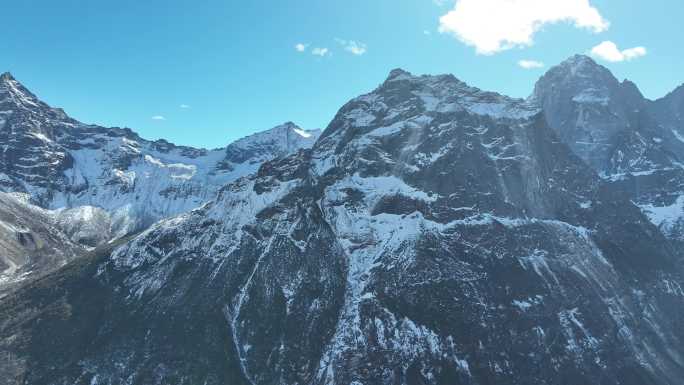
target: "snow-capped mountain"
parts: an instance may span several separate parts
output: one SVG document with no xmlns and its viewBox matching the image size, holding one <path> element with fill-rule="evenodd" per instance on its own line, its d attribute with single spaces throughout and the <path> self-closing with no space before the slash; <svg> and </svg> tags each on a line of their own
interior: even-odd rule
<svg viewBox="0 0 684 385">
<path fill-rule="evenodd" d="M 292 154 L 303 148 L 311 148 L 322 132 L 319 130 L 311 130 L 307 131 L 303 130 L 291 122 L 287 122 L 270 130 L 254 134 L 231 143 L 225 150 L 225 156 L 219 168 L 231 170 L 242 167 L 249 168 L 240 172 L 243 176 L 255 172 L 261 164 L 267 161 Z"/>
<path fill-rule="evenodd" d="M 626 80 L 620 83 L 609 70 L 585 56 L 575 56 L 552 69 L 540 79 L 530 100 L 543 108 L 547 120 L 563 141 L 607 180 L 613 183 L 617 189 L 626 194 L 644 210 L 655 224 L 661 228 L 671 239 L 684 241 L 684 119 L 684 86 L 664 98 L 654 101 L 644 98 L 635 84 Z"/>
<path fill-rule="evenodd" d="M 150 141 L 143 139 L 129 129 L 109 128 L 83 124 L 68 117 L 62 110 L 52 108 L 39 100 L 7 72 L 0 77 L 0 191 L 28 193 L 36 204 L 49 209 L 73 208 L 83 206 L 103 208 L 110 217 L 112 237 L 118 237 L 145 228 L 160 219 L 193 209 L 212 198 L 224 184 L 256 171 L 261 163 L 311 146 L 319 134 L 319 131 L 305 131 L 290 123 L 251 136 L 222 149 L 206 150 L 174 145 L 164 140 Z"/>
<path fill-rule="evenodd" d="M 663 385 L 675 383 L 684 375 L 684 270 L 672 247 L 641 211 L 562 143 L 534 101 L 518 100 L 470 87 L 452 76 L 418 76 L 396 69 L 379 88 L 344 105 L 311 149 L 264 163 L 257 172 L 223 187 L 215 199 L 194 211 L 161 221 L 111 253 L 61 270 L 48 283 L 27 285 L 14 293 L 14 301 L 0 302 L 0 314 L 22 314 L 0 323 L 0 352 L 9 352 L 0 363 L 0 373 L 16 382 L 34 384 L 146 384 L 151 383 L 202 384 L 580 384 Z"/>
</svg>

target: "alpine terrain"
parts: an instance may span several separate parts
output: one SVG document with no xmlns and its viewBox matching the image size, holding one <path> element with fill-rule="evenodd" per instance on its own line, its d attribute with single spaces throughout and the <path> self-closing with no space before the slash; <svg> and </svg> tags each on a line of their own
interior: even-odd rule
<svg viewBox="0 0 684 385">
<path fill-rule="evenodd" d="M 211 152 L 144 140 L 128 129 L 109 129 L 81 124 L 39 101 L 9 75 L 4 75 L 0 94 L 3 189 L 29 198 L 0 206 L 17 220 L 0 218 L 0 242 L 9 242 L 17 253 L 0 259 L 13 273 L 25 258 L 19 234 L 36 234 L 45 244 L 41 257 L 60 267 L 13 285 L 0 301 L 0 384 L 91 384 L 370 385 L 381 384 L 482 385 L 541 384 L 664 385 L 680 383 L 684 373 L 684 259 L 681 251 L 684 184 L 684 98 L 681 89 L 658 101 L 645 100 L 633 83 L 620 81 L 588 57 L 576 56 L 547 72 L 526 101 L 471 87 L 451 75 L 420 76 L 394 69 L 379 87 L 346 103 L 322 133 L 306 132 L 289 124 Z M 87 232 L 97 209 L 112 234 L 100 240 Z M 29 210 L 47 218 L 36 223 L 25 219 Z"/>
<path fill-rule="evenodd" d="M 151 142 L 143 139 L 129 129 L 109 128 L 83 124 L 68 117 L 62 110 L 53 108 L 43 103 L 8 73 L 0 75 L 0 191 L 20 193 L 27 202 L 52 211 L 59 227 L 75 242 L 91 247 L 143 230 L 160 219 L 183 213 L 199 206 L 214 197 L 221 186 L 238 178 L 255 172 L 263 162 L 295 152 L 301 148 L 311 147 L 320 133 L 319 129 L 306 132 L 291 122 L 237 141 L 222 149 L 208 150 L 176 146 L 164 140 Z M 18 271 L 13 268 L 1 274 Z"/>
</svg>

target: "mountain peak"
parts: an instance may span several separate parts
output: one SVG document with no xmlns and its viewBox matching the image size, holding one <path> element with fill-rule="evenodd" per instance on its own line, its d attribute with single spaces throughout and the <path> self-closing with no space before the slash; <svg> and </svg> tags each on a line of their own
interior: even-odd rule
<svg viewBox="0 0 684 385">
<path fill-rule="evenodd" d="M 0 75 L 0 82 L 4 82 L 11 81 L 15 80 L 15 79 L 10 72 L 5 72 L 1 74 Z"/>
<path fill-rule="evenodd" d="M 595 60 L 588 56 L 584 55 L 574 55 L 548 71 L 547 74 L 552 73 L 564 73 L 566 77 L 579 78 L 592 78 L 596 77 L 611 78 L 615 79 L 615 83 L 617 81 L 612 74 L 609 69 L 597 63 Z"/>
<path fill-rule="evenodd" d="M 560 65 L 593 65 L 597 66 L 599 65 L 594 59 L 589 56 L 581 54 L 577 54 L 570 57 L 561 63 Z"/>
<path fill-rule="evenodd" d="M 291 132 L 305 139 L 313 138 L 315 139 L 319 134 L 321 130 L 306 130 L 302 128 L 292 121 L 288 121 L 271 129 L 253 135 L 262 136 L 269 133 L 282 133 L 285 135 L 289 135 Z"/>
<path fill-rule="evenodd" d="M 9 99 L 14 101 L 15 104 L 25 107 L 36 107 L 42 104 L 37 97 L 12 76 L 10 72 L 4 72 L 0 77 L 0 95 L 5 95 L 9 96 Z"/>
<path fill-rule="evenodd" d="M 310 148 L 320 135 L 321 130 L 304 130 L 294 123 L 289 121 L 267 130 L 255 133 L 231 143 L 227 148 L 227 160 L 233 163 L 243 163 L 249 160 L 253 160 L 259 156 L 265 156 L 269 159 L 292 153 L 301 148 Z"/>
<path fill-rule="evenodd" d="M 400 68 L 396 68 L 392 70 L 391 70 L 386 80 L 386 82 L 393 81 L 403 80 L 414 76 L 411 73 Z"/>
<path fill-rule="evenodd" d="M 599 64 L 591 58 L 585 55 L 574 55 L 561 63 L 549 69 L 536 83 L 533 98 L 538 100 L 545 93 L 551 92 L 555 89 L 562 89 L 575 96 L 587 90 L 594 92 L 598 90 L 606 90 L 620 87 L 620 83 L 615 77 L 609 69 Z"/>
<path fill-rule="evenodd" d="M 624 93 L 629 96 L 633 100 L 644 100 L 645 98 L 641 91 L 635 83 L 628 79 L 624 79 L 620 85 Z"/>
<path fill-rule="evenodd" d="M 576 55 L 554 67 L 541 77 L 535 86 L 531 101 L 543 109 L 548 122 L 558 133 L 562 141 L 566 142 L 577 155 L 598 171 L 602 171 L 609 165 L 615 136 L 639 124 L 632 118 L 636 111 L 643 109 L 646 101 L 636 84 L 628 80 L 620 82 L 609 69 L 599 64 L 590 57 L 583 55 Z"/>
<path fill-rule="evenodd" d="M 287 121 L 273 128 L 276 129 L 280 129 L 278 128 L 285 129 L 301 129 L 297 124 L 291 121 Z"/>
</svg>

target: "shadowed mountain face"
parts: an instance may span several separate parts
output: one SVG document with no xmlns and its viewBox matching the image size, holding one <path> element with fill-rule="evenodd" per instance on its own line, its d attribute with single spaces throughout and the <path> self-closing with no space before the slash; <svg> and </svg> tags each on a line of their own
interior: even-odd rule
<svg viewBox="0 0 684 385">
<path fill-rule="evenodd" d="M 262 164 L 257 173 L 231 182 L 202 208 L 157 223 L 132 240 L 96 252 L 46 278 L 20 288 L 0 304 L 0 314 L 15 315 L 0 321 L 0 377 L 11 383 L 44 384 L 568 384 L 672 384 L 684 376 L 684 272 L 676 251 L 627 195 L 617 194 L 611 178 L 602 178 L 562 141 L 534 100 L 522 101 L 473 88 L 451 76 L 418 76 L 396 69 L 380 87 L 345 104 L 312 148 Z M 618 132 L 613 122 L 600 129 Z"/>
<path fill-rule="evenodd" d="M 644 210 L 652 221 L 671 239 L 684 246 L 684 168 L 684 87 L 679 88 L 664 98 L 654 101 L 644 99 L 635 84 L 628 81 L 620 82 L 606 69 L 585 56 L 576 56 L 553 68 L 540 79 L 530 100 L 543 108 L 546 119 L 562 140 L 619 192 L 626 195 Z"/>
</svg>

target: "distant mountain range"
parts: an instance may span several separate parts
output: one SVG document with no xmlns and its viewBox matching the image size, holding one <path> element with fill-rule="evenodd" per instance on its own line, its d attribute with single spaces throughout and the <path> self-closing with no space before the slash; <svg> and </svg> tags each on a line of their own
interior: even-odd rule
<svg viewBox="0 0 684 385">
<path fill-rule="evenodd" d="M 586 56 L 574 56 L 542 76 L 529 99 L 516 99 L 471 87 L 451 75 L 419 76 L 395 69 L 378 88 L 345 104 L 323 132 L 302 130 L 292 123 L 240 140 L 223 149 L 209 151 L 144 140 L 128 129 L 109 129 L 81 124 L 39 101 L 7 73 L 0 83 L 0 186 L 0 244 L 11 250 L 0 262 L 0 377 L 8 384 L 435 384 L 545 384 L 662 385 L 679 383 L 684 371 L 684 88 L 654 102 L 644 98 L 632 82 L 619 82 L 609 71 Z"/>
</svg>

